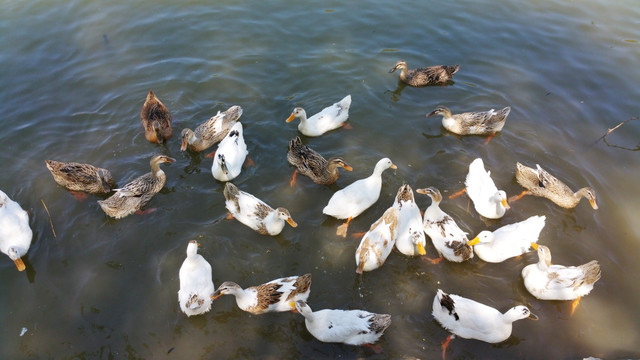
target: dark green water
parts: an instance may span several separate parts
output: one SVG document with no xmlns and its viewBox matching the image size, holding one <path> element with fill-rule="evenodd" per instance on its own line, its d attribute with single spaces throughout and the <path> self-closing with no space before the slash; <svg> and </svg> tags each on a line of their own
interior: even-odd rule
<svg viewBox="0 0 640 360">
<path fill-rule="evenodd" d="M 450 359 L 580 359 L 586 356 L 609 358 L 640 358 L 639 271 L 640 203 L 638 197 L 640 120 L 628 122 L 602 141 L 592 143 L 619 122 L 639 115 L 640 6 L 633 1 L 547 1 L 376 2 L 355 2 L 174 2 L 0 1 L 0 127 L 0 188 L 29 211 L 34 237 L 21 274 L 5 255 L 0 256 L 0 359 L 221 358 L 441 358 L 440 344 L 448 334 L 431 317 L 431 304 L 437 288 L 480 301 L 504 311 L 517 303 L 528 305 L 541 320 L 515 322 L 512 337 L 499 345 L 455 338 L 446 356 Z M 495 265 L 476 259 L 467 264 L 431 263 L 393 251 L 382 268 L 357 277 L 353 256 L 359 240 L 334 236 L 338 221 L 321 213 L 333 192 L 370 174 L 377 159 L 390 157 L 399 170 L 385 172 L 380 200 L 352 222 L 351 231 L 365 231 L 391 204 L 399 186 L 408 182 L 414 189 L 433 185 L 446 194 L 461 189 L 469 162 L 481 156 L 499 187 L 512 196 L 522 191 L 514 177 L 516 161 L 531 165 L 538 163 L 574 188 L 590 185 L 596 190 L 600 209 L 594 212 L 585 201 L 570 211 L 540 198 L 523 198 L 502 219 L 485 223 L 463 197 L 445 201 L 442 205 L 470 235 L 537 215 L 548 216 L 539 243 L 550 246 L 555 263 L 575 266 L 596 258 L 602 266 L 602 278 L 570 318 L 568 302 L 538 301 L 524 289 L 519 271 L 537 258 L 533 253 Z M 301 315 L 286 313 L 253 316 L 239 310 L 230 296 L 217 300 L 208 314 L 187 319 L 177 304 L 178 272 L 190 239 L 201 242 L 200 252 L 212 265 L 215 286 L 229 279 L 246 287 L 280 277 L 312 272 L 313 282 L 309 303 L 312 308 L 362 309 L 392 314 L 393 322 L 380 341 L 380 355 L 366 348 L 318 342 L 306 331 Z M 173 114 L 175 135 L 234 105 L 242 105 L 245 139 L 255 166 L 245 169 L 233 183 L 273 205 L 287 207 L 298 224 L 275 237 L 261 236 L 236 221 L 225 220 L 223 185 L 211 177 L 211 160 L 200 154 L 181 153 L 177 134 L 165 146 L 146 142 L 138 114 L 148 90 L 153 89 Z M 148 160 L 157 151 L 178 159 L 164 168 L 168 178 L 165 189 L 150 202 L 156 212 L 113 221 L 103 213 L 93 197 L 80 203 L 55 183 L 44 165 L 44 159 L 85 162 L 110 169 L 120 186 L 149 170 Z M 355 169 L 327 188 L 301 177 L 293 189 L 287 184 L 294 169 L 286 161 L 287 142 L 298 134 L 296 123 L 283 122 L 295 106 L 302 106 L 311 114 L 351 93 L 350 130 L 342 129 L 302 141 L 326 156 L 343 156 Z M 457 112 L 512 106 L 506 127 L 486 146 L 482 137 L 459 138 L 447 133 L 436 119 L 424 117 L 440 103 Z M 387 72 L 399 58 L 413 67 L 440 64 L 462 65 L 448 87 L 398 88 L 397 75 Z M 54 238 L 42 200 L 47 204 L 56 233 Z M 430 203 L 426 196 L 416 195 L 422 210 Z M 427 254 L 436 254 L 428 241 Z"/>
</svg>

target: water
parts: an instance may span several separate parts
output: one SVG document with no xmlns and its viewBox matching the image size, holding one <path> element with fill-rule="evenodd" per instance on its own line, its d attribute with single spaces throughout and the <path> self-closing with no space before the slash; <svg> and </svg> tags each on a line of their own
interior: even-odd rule
<svg viewBox="0 0 640 360">
<path fill-rule="evenodd" d="M 28 210 L 35 237 L 20 274 L 7 257 L 0 258 L 0 358 L 441 358 L 440 344 L 448 334 L 429 315 L 436 288 L 481 301 L 503 311 L 516 304 L 527 304 L 541 320 L 515 322 L 512 338 L 497 346 L 466 339 L 453 340 L 447 358 L 506 359 L 559 359 L 640 357 L 638 264 L 640 228 L 637 224 L 640 121 L 631 121 L 595 145 L 591 144 L 617 123 L 638 115 L 639 8 L 633 1 L 531 2 L 502 0 L 450 2 L 232 2 L 130 2 L 125 5 L 87 1 L 3 1 L 0 6 L 2 88 L 0 94 L 1 189 Z M 399 186 L 406 182 L 414 188 L 436 186 L 446 195 L 460 189 L 470 161 L 481 156 L 499 186 L 511 196 L 522 191 L 514 179 L 515 162 L 538 163 L 576 189 L 588 184 L 597 190 L 599 210 L 594 212 L 585 202 L 568 211 L 540 198 L 522 198 L 502 220 L 484 222 L 468 204 L 466 195 L 441 204 L 470 235 L 539 214 L 548 216 L 539 242 L 550 246 L 556 264 L 577 265 L 596 258 L 602 266 L 602 278 L 570 318 L 568 302 L 538 301 L 526 292 L 519 274 L 522 267 L 537 260 L 534 253 L 496 265 L 475 259 L 469 263 L 435 265 L 393 252 L 381 269 L 356 277 L 354 255 L 359 240 L 334 236 L 338 221 L 320 212 L 334 191 L 370 174 L 377 159 L 388 155 L 399 168 L 385 173 L 380 201 L 352 222 L 350 232 L 365 231 L 390 206 Z M 379 355 L 366 348 L 318 342 L 306 331 L 302 317 L 290 313 L 253 316 L 239 310 L 230 296 L 217 300 L 208 315 L 186 318 L 177 305 L 178 273 L 189 239 L 201 242 L 200 252 L 212 265 L 215 286 L 229 279 L 247 287 L 283 276 L 312 272 L 313 282 L 309 303 L 312 308 L 363 309 L 391 314 L 394 322 L 381 339 Z M 226 221 L 222 185 L 211 178 L 211 161 L 202 154 L 180 153 L 177 135 L 164 146 L 145 141 L 138 114 L 148 90 L 152 88 L 174 115 L 174 135 L 235 104 L 242 105 L 245 136 L 255 166 L 244 170 L 233 183 L 274 205 L 287 207 L 300 227 L 286 229 L 276 237 L 261 236 L 236 221 Z M 163 167 L 168 177 L 165 189 L 151 200 L 152 214 L 113 220 L 104 215 L 92 196 L 80 203 L 54 182 L 43 163 L 45 159 L 86 162 L 110 169 L 120 186 L 149 170 L 148 159 L 159 151 L 178 160 Z M 302 141 L 326 156 L 341 155 L 355 168 L 329 187 L 321 187 L 302 177 L 292 189 L 287 183 L 294 169 L 286 161 L 287 143 L 298 133 L 295 125 L 283 122 L 296 105 L 313 113 L 351 93 L 350 130 L 342 129 Z M 439 121 L 423 117 L 441 103 L 455 112 L 512 106 L 505 129 L 484 146 L 484 137 L 455 137 L 441 129 Z M 452 86 L 399 89 L 396 75 L 387 72 L 399 58 L 407 61 L 410 68 L 436 64 L 462 64 Z M 430 200 L 417 194 L 419 207 L 426 208 Z M 50 211 L 55 238 L 42 200 Z"/>
</svg>

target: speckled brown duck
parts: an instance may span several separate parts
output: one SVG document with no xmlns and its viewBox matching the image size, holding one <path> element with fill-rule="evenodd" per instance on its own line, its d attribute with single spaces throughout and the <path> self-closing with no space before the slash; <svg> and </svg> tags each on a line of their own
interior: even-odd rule
<svg viewBox="0 0 640 360">
<path fill-rule="evenodd" d="M 391 73 L 398 69 L 400 69 L 399 79 L 403 82 L 411 86 L 418 87 L 433 85 L 445 85 L 448 81 L 452 80 L 453 75 L 459 70 L 459 65 L 447 66 L 449 65 L 437 65 L 409 70 L 406 62 L 400 59 L 389 72 Z"/>
<path fill-rule="evenodd" d="M 117 186 L 109 170 L 96 167 L 90 164 L 71 162 L 63 162 L 51 160 L 45 160 L 46 165 L 53 177 L 56 183 L 72 191 L 78 191 L 96 194 L 106 194 L 112 191 Z"/>
<path fill-rule="evenodd" d="M 145 131 L 145 136 L 147 140 L 153 143 L 165 143 L 167 139 L 172 136 L 172 118 L 167 108 L 158 98 L 152 90 L 150 90 L 143 105 L 140 115 L 143 127 Z"/>
<path fill-rule="evenodd" d="M 297 168 L 290 183 L 291 187 L 295 184 L 297 172 L 309 177 L 314 183 L 322 185 L 329 185 L 335 183 L 339 177 L 339 173 L 338 168 L 343 168 L 348 171 L 352 171 L 352 167 L 341 157 L 334 157 L 327 160 L 317 152 L 302 143 L 299 136 L 289 142 L 289 149 L 287 155 L 288 162 Z"/>
</svg>

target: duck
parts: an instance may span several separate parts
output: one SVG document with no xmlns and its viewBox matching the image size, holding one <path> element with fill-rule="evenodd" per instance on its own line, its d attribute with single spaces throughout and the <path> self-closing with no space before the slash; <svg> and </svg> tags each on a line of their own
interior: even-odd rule
<svg viewBox="0 0 640 360">
<path fill-rule="evenodd" d="M 384 214 L 372 225 L 367 233 L 363 237 L 355 253 L 356 266 L 356 273 L 360 274 L 364 271 L 372 271 L 382 266 L 393 248 L 398 234 L 398 218 L 399 212 L 396 207 L 392 206 L 386 210 Z"/>
<path fill-rule="evenodd" d="M 477 112 L 468 112 L 457 114 L 452 114 L 449 108 L 445 106 L 438 106 L 430 113 L 425 116 L 430 117 L 436 115 L 442 115 L 442 125 L 446 130 L 459 135 L 491 135 L 501 131 L 511 110 L 509 106 L 497 111 L 493 109 L 487 111 Z"/>
<path fill-rule="evenodd" d="M 79 191 L 94 194 L 106 194 L 110 193 L 112 189 L 116 188 L 116 184 L 109 170 L 96 167 L 90 164 L 71 162 L 63 162 L 51 160 L 45 160 L 46 166 L 51 173 L 56 183 L 72 191 Z"/>
<path fill-rule="evenodd" d="M 440 209 L 439 205 L 442 200 L 442 196 L 439 190 L 434 187 L 430 187 L 415 190 L 418 193 L 428 195 L 432 201 L 431 205 L 425 210 L 423 220 L 423 227 L 424 231 L 430 238 L 440 257 L 431 261 L 436 264 L 443 258 L 453 262 L 462 262 L 473 258 L 473 248 L 467 244 L 468 240 L 467 233 L 460 229 L 455 220 L 444 211 Z"/>
<path fill-rule="evenodd" d="M 222 181 L 230 181 L 236 178 L 240 173 L 248 154 L 247 147 L 244 140 L 242 123 L 238 121 L 233 125 L 228 133 L 220 143 L 215 154 L 211 169 L 213 177 L 217 180 Z"/>
<path fill-rule="evenodd" d="M 327 160 L 317 152 L 305 145 L 303 145 L 299 136 L 289 141 L 289 146 L 287 155 L 287 159 L 290 164 L 296 167 L 290 185 L 293 186 L 296 181 L 296 175 L 299 171 L 303 175 L 308 176 L 315 183 L 321 185 L 329 185 L 335 183 L 339 177 L 340 173 L 337 168 L 342 168 L 349 172 L 354 169 L 341 157 L 333 157 Z"/>
<path fill-rule="evenodd" d="M 507 202 L 506 194 L 503 190 L 499 190 L 490 176 L 490 171 L 486 171 L 483 162 L 481 158 L 477 158 L 469 164 L 469 171 L 465 179 L 466 192 L 471 199 L 477 212 L 484 217 L 490 219 L 498 219 L 504 216 L 506 210 L 510 208 Z"/>
<path fill-rule="evenodd" d="M 479 340 L 489 343 L 499 343 L 511 337 L 513 322 L 527 318 L 538 320 L 537 316 L 531 312 L 529 308 L 523 305 L 516 306 L 503 313 L 494 308 L 473 300 L 453 294 L 448 294 L 438 288 L 432 307 L 432 315 L 445 329 L 462 338 Z M 443 345 L 443 356 L 449 341 L 450 336 Z"/>
<path fill-rule="evenodd" d="M 399 60 L 389 72 L 389 73 L 393 73 L 395 70 L 400 69 L 399 79 L 403 82 L 411 86 L 418 87 L 433 85 L 444 85 L 449 81 L 451 81 L 453 76 L 459 69 L 459 65 L 448 66 L 446 65 L 438 65 L 415 69 L 408 70 L 408 64 L 403 60 Z"/>
<path fill-rule="evenodd" d="M 225 203 L 227 209 L 233 217 L 245 225 L 263 235 L 277 235 L 283 230 L 285 221 L 291 226 L 295 228 L 297 224 L 292 218 L 288 210 L 281 207 L 274 209 L 261 200 L 250 194 L 240 190 L 232 182 L 227 182 L 223 192 L 226 200 Z"/>
<path fill-rule="evenodd" d="M 593 289 L 595 282 L 599 280 L 601 276 L 600 266 L 597 260 L 593 260 L 585 264 L 577 266 L 567 266 L 551 264 L 551 253 L 548 247 L 531 242 L 531 246 L 537 251 L 538 257 L 538 263 L 528 265 L 523 268 L 521 274 L 524 281 L 524 285 L 528 292 L 538 299 L 543 300 L 576 300 L 590 293 Z M 572 306 L 572 314 L 577 304 L 577 300 Z"/>
<path fill-rule="evenodd" d="M 311 279 L 311 274 L 308 273 L 301 276 L 294 276 L 273 280 L 264 284 L 243 289 L 238 284 L 228 281 L 219 286 L 212 297 L 214 300 L 223 295 L 233 295 L 239 308 L 244 311 L 254 314 L 261 314 L 269 312 L 279 312 L 292 311 L 296 309 L 294 303 L 297 301 L 306 301 L 310 293 Z"/>
<path fill-rule="evenodd" d="M 298 125 L 298 130 L 304 135 L 310 137 L 317 137 L 327 132 L 343 126 L 344 122 L 348 119 L 351 102 L 351 95 L 347 95 L 343 99 L 336 103 L 323 109 L 322 111 L 309 118 L 308 119 L 305 110 L 301 107 L 294 108 L 291 114 L 286 120 L 287 124 L 297 118 L 301 119 Z"/>
<path fill-rule="evenodd" d="M 197 253 L 199 244 L 196 240 L 192 240 L 188 243 L 186 252 L 187 256 L 179 270 L 179 275 L 180 287 L 178 293 L 178 297 L 180 308 L 188 317 L 203 314 L 210 310 L 212 303 L 212 299 L 215 289 L 212 279 L 212 270 L 211 266 L 203 256 Z"/>
<path fill-rule="evenodd" d="M 145 131 L 145 136 L 148 141 L 154 143 L 165 143 L 167 139 L 172 136 L 172 118 L 166 106 L 160 101 L 152 90 L 150 90 L 143 105 L 140 115 L 143 127 Z"/>
<path fill-rule="evenodd" d="M 227 134 L 242 115 L 243 109 L 237 105 L 233 105 L 223 112 L 218 111 L 216 115 L 199 125 L 193 130 L 186 128 L 181 131 L 181 151 L 189 150 L 195 152 L 200 152 L 210 147 L 223 140 Z"/>
<path fill-rule="evenodd" d="M 123 187 L 119 189 L 114 189 L 116 192 L 108 198 L 104 200 L 99 200 L 98 203 L 102 209 L 107 215 L 116 219 L 120 219 L 140 210 L 150 201 L 152 197 L 162 189 L 166 181 L 166 175 L 159 165 L 163 163 L 171 163 L 176 161 L 174 159 L 162 154 L 156 154 L 150 159 L 151 172 L 141 176 L 128 183 Z"/>
<path fill-rule="evenodd" d="M 345 238 L 351 220 L 359 215 L 367 209 L 377 201 L 380 195 L 382 184 L 382 173 L 387 169 L 398 169 L 389 158 L 383 158 L 376 163 L 372 174 L 369 177 L 355 181 L 346 187 L 334 193 L 327 204 L 323 209 L 324 214 L 340 219 L 347 219 L 346 223 L 339 225 L 336 234 Z"/>
<path fill-rule="evenodd" d="M 305 319 L 305 325 L 308 331 L 317 339 L 322 342 L 335 343 L 342 343 L 350 345 L 363 345 L 376 343 L 384 332 L 391 324 L 391 315 L 385 314 L 377 314 L 362 310 L 351 310 L 325 309 L 314 312 L 305 301 L 300 300 L 295 302 L 295 306 L 297 310 Z"/>
<path fill-rule="evenodd" d="M 516 179 L 519 184 L 526 189 L 519 195 L 512 198 L 513 201 L 517 200 L 526 195 L 532 195 L 547 198 L 559 206 L 566 208 L 575 208 L 583 197 L 587 199 L 594 210 L 598 209 L 595 191 L 590 187 L 584 187 L 575 192 L 570 189 L 567 185 L 540 167 L 540 165 L 536 164 L 536 169 L 530 168 L 518 162 L 516 164 Z"/>
<path fill-rule="evenodd" d="M 486 262 L 495 263 L 499 263 L 509 258 L 521 255 L 531 250 L 530 244 L 538 241 L 539 235 L 543 227 L 545 226 L 546 216 L 531 216 L 526 220 L 503 226 L 492 232 L 487 230 L 482 231 L 473 239 L 468 242 L 468 246 L 474 246 L 474 250 L 477 256 Z"/>
<path fill-rule="evenodd" d="M 9 198 L 10 197 L 0 189 L 0 251 L 8 256 L 14 263 L 18 271 L 24 271 L 26 267 L 22 259 L 28 251 L 32 241 L 33 233 L 29 225 L 29 217 L 27 212 L 15 201 Z"/>
<path fill-rule="evenodd" d="M 404 184 L 398 190 L 395 201 L 393 205 L 398 211 L 397 232 L 397 237 L 395 243 L 396 249 L 407 256 L 425 255 L 426 238 L 422 222 L 422 216 L 419 208 L 416 203 L 413 191 L 410 185 Z"/>
</svg>

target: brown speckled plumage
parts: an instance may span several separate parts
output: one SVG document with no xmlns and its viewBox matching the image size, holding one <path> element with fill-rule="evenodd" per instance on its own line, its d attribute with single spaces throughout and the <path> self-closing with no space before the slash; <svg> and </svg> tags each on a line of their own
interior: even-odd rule
<svg viewBox="0 0 640 360">
<path fill-rule="evenodd" d="M 448 81 L 452 80 L 453 75 L 459 70 L 459 65 L 448 66 L 446 65 L 438 65 L 415 69 L 408 70 L 408 67 L 406 62 L 400 59 L 389 72 L 393 72 L 398 69 L 400 69 L 399 79 L 408 85 L 418 87 L 432 85 L 445 85 Z"/>
<path fill-rule="evenodd" d="M 95 194 L 105 194 L 110 192 L 116 185 L 111 173 L 107 170 L 102 168 L 98 168 L 92 165 L 72 162 L 62 162 L 51 160 L 46 160 L 46 165 L 53 177 L 56 183 L 73 191 L 82 191 Z"/>
<path fill-rule="evenodd" d="M 327 161 L 322 155 L 305 145 L 303 145 L 300 138 L 297 137 L 289 142 L 289 149 L 287 155 L 288 162 L 296 167 L 300 173 L 311 178 L 314 183 L 322 185 L 329 185 L 335 183 L 340 175 L 338 169 L 340 167 L 344 168 L 348 171 L 352 170 L 351 166 L 346 163 L 342 158 L 338 157 L 331 158 Z"/>
<path fill-rule="evenodd" d="M 143 127 L 145 131 L 145 136 L 148 141 L 156 143 L 163 143 L 172 136 L 172 129 L 171 125 L 172 119 L 168 110 L 164 104 L 160 101 L 152 90 L 150 90 L 143 105 L 140 115 Z"/>
</svg>

